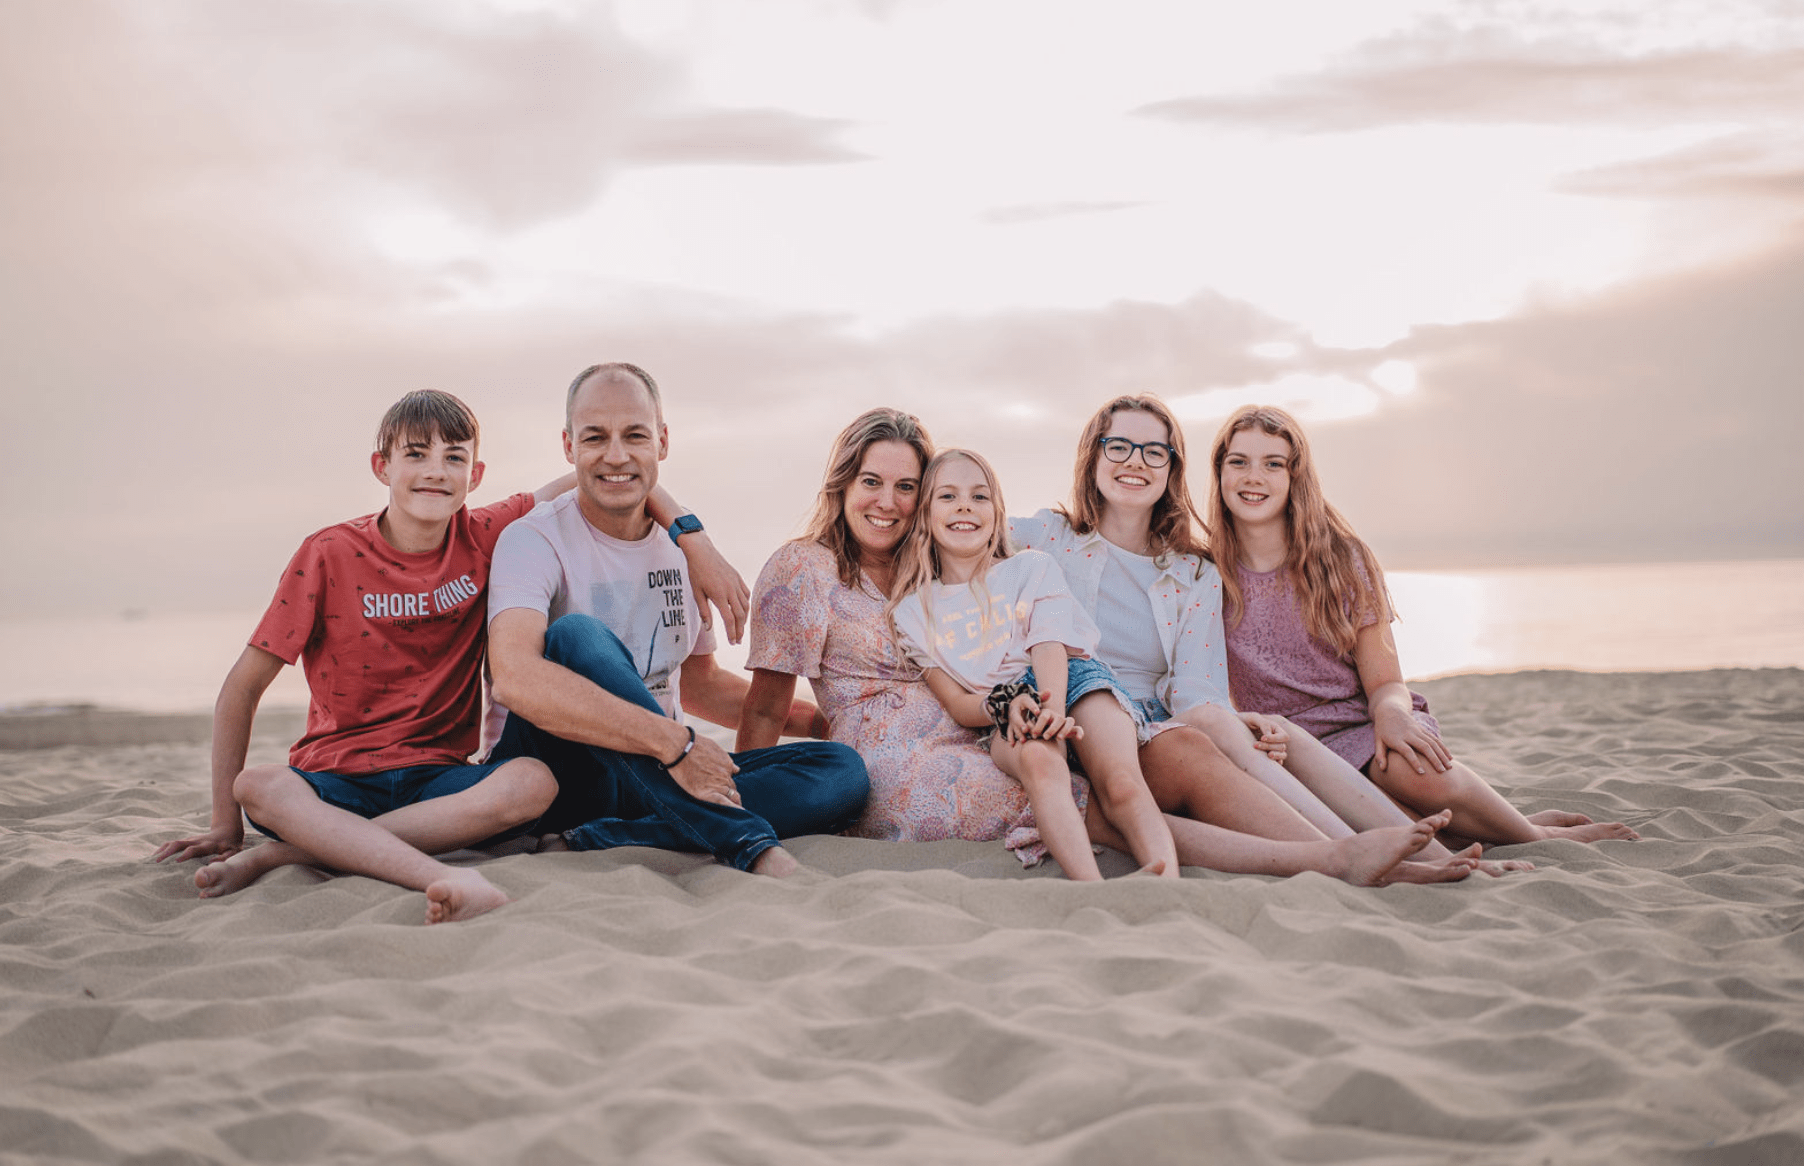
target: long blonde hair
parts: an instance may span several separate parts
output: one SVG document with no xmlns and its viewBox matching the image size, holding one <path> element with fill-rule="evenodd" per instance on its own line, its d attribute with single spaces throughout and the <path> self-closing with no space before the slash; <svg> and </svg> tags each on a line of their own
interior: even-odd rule
<svg viewBox="0 0 1804 1166">
<path fill-rule="evenodd" d="M 1150 518 L 1149 547 L 1155 559 L 1182 553 L 1208 558 L 1207 524 L 1203 523 L 1189 492 L 1186 474 L 1187 461 L 1183 431 L 1167 405 L 1152 393 L 1119 396 L 1104 404 L 1092 417 L 1079 437 L 1069 506 L 1056 508 L 1077 535 L 1086 535 L 1097 529 L 1106 504 L 1096 483 L 1096 471 L 1102 456 L 1101 439 L 1106 436 L 1117 412 L 1134 411 L 1148 413 L 1164 425 L 1172 451 L 1165 492 L 1154 505 Z"/>
<path fill-rule="evenodd" d="M 1289 489 L 1286 513 L 1287 552 L 1283 563 L 1309 634 L 1347 656 L 1353 652 L 1359 629 L 1359 613 L 1370 609 L 1383 618 L 1393 609 L 1380 567 L 1369 548 L 1354 532 L 1348 521 L 1324 499 L 1307 440 L 1294 417 L 1275 406 L 1245 406 L 1235 412 L 1220 428 L 1212 445 L 1209 514 L 1214 553 L 1221 570 L 1225 614 L 1229 628 L 1237 625 L 1245 609 L 1238 574 L 1243 555 L 1239 535 L 1221 492 L 1221 469 L 1234 435 L 1253 428 L 1288 441 L 1291 452 L 1288 461 Z"/>
<path fill-rule="evenodd" d="M 844 516 L 845 499 L 850 485 L 857 476 L 869 447 L 890 440 L 911 446 L 924 467 L 934 458 L 935 449 L 926 429 L 915 416 L 892 408 L 878 407 L 859 415 L 835 439 L 815 508 L 802 535 L 795 541 L 820 543 L 834 554 L 839 578 L 848 589 L 857 587 L 860 569 L 859 549 Z"/>
<path fill-rule="evenodd" d="M 982 473 L 989 489 L 994 513 L 989 548 L 989 558 L 970 579 L 970 587 L 979 604 L 981 624 L 987 629 L 988 604 L 979 588 L 990 560 L 1006 559 L 1012 553 L 1007 534 L 1007 510 L 996 474 L 985 458 L 970 449 L 951 448 L 939 452 L 928 464 L 923 474 L 918 504 L 907 531 L 898 547 L 895 572 L 884 610 L 892 635 L 896 634 L 894 611 L 909 594 L 919 591 L 923 609 L 932 620 L 927 586 L 941 577 L 942 569 L 938 548 L 933 542 L 928 515 L 938 478 L 949 463 L 961 460 L 975 465 Z"/>
</svg>

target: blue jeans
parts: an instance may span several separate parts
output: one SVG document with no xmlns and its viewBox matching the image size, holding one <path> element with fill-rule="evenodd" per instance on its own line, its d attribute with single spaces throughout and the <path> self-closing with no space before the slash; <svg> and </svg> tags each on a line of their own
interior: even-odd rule
<svg viewBox="0 0 1804 1166">
<path fill-rule="evenodd" d="M 559 795 L 540 823 L 541 831 L 561 831 L 573 849 L 586 850 L 630 845 L 709 853 L 737 869 L 746 870 L 781 837 L 843 831 L 857 819 L 870 790 L 864 763 L 855 751 L 839 743 L 811 741 L 732 754 L 743 807 L 725 806 L 692 798 L 655 759 L 561 739 L 537 727 L 512 711 L 490 761 L 530 755 L 548 764 L 559 783 Z M 559 618 L 546 632 L 546 658 L 578 673 L 614 695 L 662 716 L 665 711 L 648 691 L 628 650 L 608 627 L 590 616 L 574 614 Z"/>
<path fill-rule="evenodd" d="M 500 767 L 502 759 L 478 765 L 426 764 L 361 775 L 345 775 L 328 772 L 315 772 L 288 767 L 308 784 L 322 801 L 370 820 L 404 806 L 455 794 L 474 787 Z M 530 821 L 474 845 L 483 846 L 501 843 L 523 834 L 531 827 Z M 276 832 L 248 817 L 252 826 L 273 840 L 282 841 Z"/>
</svg>

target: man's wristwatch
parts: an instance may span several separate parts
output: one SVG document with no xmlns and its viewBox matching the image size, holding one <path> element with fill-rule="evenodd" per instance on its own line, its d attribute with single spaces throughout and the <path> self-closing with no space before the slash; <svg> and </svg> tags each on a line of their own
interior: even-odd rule
<svg viewBox="0 0 1804 1166">
<path fill-rule="evenodd" d="M 703 531 L 704 527 L 699 518 L 693 514 L 685 514 L 678 517 L 667 529 L 672 542 L 676 543 L 680 536 Z"/>
<path fill-rule="evenodd" d="M 659 762 L 658 764 L 667 771 L 682 763 L 694 747 L 696 738 L 693 726 L 685 726 L 689 738 L 676 758 L 668 762 Z"/>
</svg>

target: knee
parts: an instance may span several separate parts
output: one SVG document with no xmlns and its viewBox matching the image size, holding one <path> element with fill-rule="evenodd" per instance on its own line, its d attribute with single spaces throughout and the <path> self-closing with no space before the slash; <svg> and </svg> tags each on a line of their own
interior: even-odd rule
<svg viewBox="0 0 1804 1166">
<path fill-rule="evenodd" d="M 1107 804 L 1117 804 L 1148 788 L 1144 777 L 1135 766 L 1111 764 L 1086 769 L 1092 788 L 1100 800 Z"/>
<path fill-rule="evenodd" d="M 1050 784 L 1056 781 L 1068 781 L 1069 767 L 1064 760 L 1061 747 L 1056 748 L 1050 743 L 1043 740 L 1031 740 L 1023 743 L 1020 749 L 1018 767 L 1020 772 L 1019 779 L 1023 785 L 1030 788 L 1042 784 Z"/>
<path fill-rule="evenodd" d="M 254 815 L 258 807 L 266 806 L 288 780 L 298 780 L 287 766 L 272 765 L 247 768 L 234 779 L 232 787 L 233 796 L 240 806 Z"/>
<path fill-rule="evenodd" d="M 598 664 L 632 666 L 630 654 L 617 635 L 603 622 L 587 614 L 573 613 L 559 618 L 548 627 L 545 637 L 545 654 L 547 658 L 579 672 L 588 671 Z"/>
<path fill-rule="evenodd" d="M 510 816 L 522 821 L 531 820 L 542 816 L 556 798 L 559 787 L 554 775 L 545 763 L 534 758 L 518 758 L 501 767 L 495 775 L 500 778 L 499 791 L 504 797 Z"/>
<path fill-rule="evenodd" d="M 848 803 L 853 809 L 861 808 L 868 797 L 870 785 L 866 765 L 857 751 L 839 742 L 817 741 L 798 744 L 810 753 L 817 779 L 814 785 L 822 799 L 837 807 Z"/>
</svg>

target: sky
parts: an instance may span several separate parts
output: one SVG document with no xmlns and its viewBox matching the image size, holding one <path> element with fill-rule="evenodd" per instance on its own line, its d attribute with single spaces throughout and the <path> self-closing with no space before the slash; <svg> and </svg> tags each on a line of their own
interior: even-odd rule
<svg viewBox="0 0 1804 1166">
<path fill-rule="evenodd" d="M 748 577 L 806 515 L 833 435 L 862 409 L 885 403 L 919 414 L 939 441 L 988 453 L 1017 512 L 1064 498 L 1078 429 L 1108 395 L 1154 390 L 1176 407 L 1197 457 L 1229 410 L 1247 401 L 1285 404 L 1308 426 L 1329 495 L 1393 568 L 1804 557 L 1804 7 L 1790 1 L 1266 0 L 864 0 L 285 0 L 129 3 L 11 0 L 0 73 L 0 484 L 12 503 L 0 598 L 10 616 L 261 609 L 293 547 L 310 531 L 383 505 L 367 456 L 380 413 L 411 388 L 455 391 L 479 413 L 489 474 L 477 504 L 558 476 L 563 386 L 590 362 L 627 359 L 651 369 L 665 388 L 673 448 L 664 479 Z"/>
</svg>

